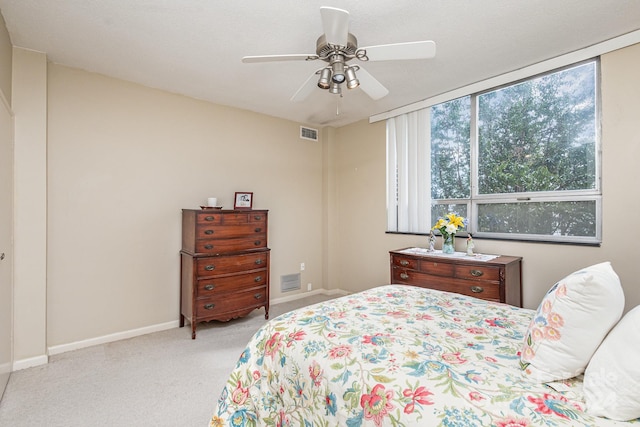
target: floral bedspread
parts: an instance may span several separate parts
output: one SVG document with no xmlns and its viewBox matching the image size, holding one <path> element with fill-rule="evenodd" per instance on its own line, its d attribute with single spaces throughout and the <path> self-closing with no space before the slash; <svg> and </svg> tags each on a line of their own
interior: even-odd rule
<svg viewBox="0 0 640 427">
<path fill-rule="evenodd" d="M 580 392 L 581 384 L 579 378 L 551 386 L 531 383 L 521 373 L 518 361 L 524 334 L 534 311 L 488 302 L 465 296 L 402 285 L 387 285 L 287 313 L 270 321 L 256 333 L 242 354 L 221 395 L 209 426 L 478 426 L 516 427 L 535 426 L 603 426 L 640 424 L 611 421 L 586 414 Z"/>
</svg>

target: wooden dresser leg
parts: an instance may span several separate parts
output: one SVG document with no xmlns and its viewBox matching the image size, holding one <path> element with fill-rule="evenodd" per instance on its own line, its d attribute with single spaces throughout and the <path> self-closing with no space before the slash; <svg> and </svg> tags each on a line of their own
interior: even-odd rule
<svg viewBox="0 0 640 427">
<path fill-rule="evenodd" d="M 183 328 L 185 323 L 185 319 L 184 315 L 180 314 L 180 318 L 179 327 Z"/>
</svg>

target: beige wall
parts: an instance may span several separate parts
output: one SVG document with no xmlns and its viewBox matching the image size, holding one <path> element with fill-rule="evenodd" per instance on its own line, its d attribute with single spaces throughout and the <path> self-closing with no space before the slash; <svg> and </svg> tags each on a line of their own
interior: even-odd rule
<svg viewBox="0 0 640 427">
<path fill-rule="evenodd" d="M 47 279 L 46 275 L 47 257 L 47 66 L 46 55 L 37 52 L 15 48 L 13 58 L 12 108 L 14 115 L 14 302 L 14 343 L 16 360 L 33 360 L 27 364 L 46 362 L 46 345 Z"/>
<path fill-rule="evenodd" d="M 637 245 L 634 237 L 634 220 L 640 210 L 640 192 L 635 174 L 640 164 L 640 133 L 637 128 L 640 109 L 640 44 L 602 56 L 602 73 L 603 223 L 603 242 L 601 247 L 589 247 L 480 240 L 476 242 L 476 250 L 481 252 L 523 256 L 523 298 L 525 307 L 535 308 L 550 286 L 570 272 L 593 263 L 609 260 L 621 278 L 625 293 L 627 310 L 640 304 L 640 289 L 637 285 Z M 415 245 L 426 246 L 425 237 L 383 234 L 386 228 L 385 200 L 386 184 L 385 124 L 361 122 L 337 129 L 337 137 L 333 144 L 336 180 L 335 206 L 338 220 L 337 233 L 331 236 L 336 242 L 331 247 L 331 258 L 335 261 L 330 271 L 329 286 L 357 291 L 389 281 L 388 250 Z M 458 241 L 458 250 L 463 250 L 463 242 Z"/>
<path fill-rule="evenodd" d="M 10 104 L 4 96 L 4 92 L 0 88 L 0 398 L 1 398 L 13 367 L 13 264 L 14 258 L 13 253 L 13 188 L 14 184 L 13 155 L 13 115 Z M 11 68 L 11 61 L 10 56 L 7 68 L 6 59 L 0 55 L 0 69 Z M 0 34 L 3 24 L 0 21 Z M 3 39 L 0 44 L 5 44 Z"/>
<path fill-rule="evenodd" d="M 12 68 L 12 44 L 2 15 L 0 12 L 0 91 L 10 106 L 11 103 Z"/>
<path fill-rule="evenodd" d="M 197 208 L 210 196 L 218 197 L 219 204 L 232 208 L 234 191 L 254 191 L 254 208 L 269 209 L 269 242 L 272 264 L 271 282 L 272 298 L 280 298 L 280 276 L 299 272 L 300 262 L 307 264 L 302 276 L 304 293 L 308 282 L 318 289 L 322 284 L 322 143 L 298 139 L 299 124 L 245 111 L 223 107 L 59 65 L 49 64 L 48 185 L 48 346 L 54 346 L 177 320 L 179 313 L 179 258 L 182 208 Z"/>
</svg>

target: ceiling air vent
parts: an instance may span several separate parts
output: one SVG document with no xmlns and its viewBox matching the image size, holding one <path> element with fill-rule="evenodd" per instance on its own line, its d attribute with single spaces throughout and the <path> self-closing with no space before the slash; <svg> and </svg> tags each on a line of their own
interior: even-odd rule
<svg viewBox="0 0 640 427">
<path fill-rule="evenodd" d="M 300 138 L 303 139 L 314 141 L 318 141 L 318 130 L 316 129 L 300 126 Z"/>
</svg>

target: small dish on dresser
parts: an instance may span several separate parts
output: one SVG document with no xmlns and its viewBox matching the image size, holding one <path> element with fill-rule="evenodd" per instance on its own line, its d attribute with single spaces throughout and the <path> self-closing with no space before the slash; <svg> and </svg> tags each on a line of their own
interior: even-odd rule
<svg viewBox="0 0 640 427">
<path fill-rule="evenodd" d="M 206 210 L 221 210 L 222 208 L 222 206 L 216 206 L 214 207 L 210 206 L 200 206 L 201 209 Z"/>
</svg>

